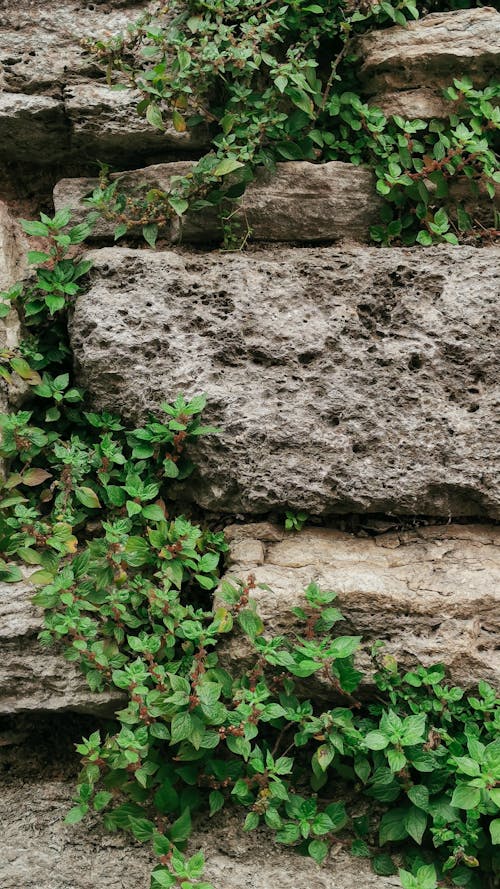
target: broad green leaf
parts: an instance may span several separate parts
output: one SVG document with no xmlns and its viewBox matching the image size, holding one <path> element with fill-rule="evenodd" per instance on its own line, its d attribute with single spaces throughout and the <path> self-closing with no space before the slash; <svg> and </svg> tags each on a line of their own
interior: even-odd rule
<svg viewBox="0 0 500 889">
<path fill-rule="evenodd" d="M 69 824 L 75 824 L 82 820 L 88 812 L 89 808 L 90 807 L 86 804 L 82 805 L 76 806 L 69 811 L 64 820 L 64 823 Z"/>
<path fill-rule="evenodd" d="M 479 804 L 481 797 L 481 792 L 479 788 L 463 783 L 457 785 L 452 795 L 451 804 L 454 807 L 467 810 L 476 808 Z"/>
<path fill-rule="evenodd" d="M 419 808 L 415 806 L 411 806 L 405 821 L 405 826 L 408 833 L 419 845 L 421 844 L 423 835 L 424 834 L 427 822 L 427 814 Z"/>
<path fill-rule="evenodd" d="M 160 110 L 156 104 L 151 103 L 147 106 L 146 113 L 146 118 L 150 125 L 157 129 L 164 130 L 164 124 L 162 114 Z"/>
<path fill-rule="evenodd" d="M 219 176 L 223 176 L 227 175 L 244 166 L 236 157 L 230 156 L 221 161 L 217 166 L 214 171 L 214 175 Z"/>
<path fill-rule="evenodd" d="M 79 502 L 86 507 L 94 509 L 101 508 L 101 504 L 97 495 L 94 490 L 88 487 L 77 487 L 75 490 L 75 494 Z"/>
<path fill-rule="evenodd" d="M 500 818 L 497 818 L 490 822 L 490 831 L 493 845 L 500 845 Z"/>
<path fill-rule="evenodd" d="M 427 787 L 423 785 L 413 785 L 408 791 L 408 796 L 412 803 L 419 808 L 425 811 L 428 811 L 429 799 L 429 791 Z"/>
<path fill-rule="evenodd" d="M 383 732 L 376 730 L 373 731 L 368 733 L 364 739 L 364 743 L 366 747 L 371 750 L 380 750 L 385 749 L 389 743 L 389 739 Z"/>
<path fill-rule="evenodd" d="M 399 808 L 387 811 L 382 817 L 379 830 L 379 842 L 381 846 L 387 842 L 404 840 L 408 835 L 406 826 L 406 821 L 407 811 Z"/>
</svg>

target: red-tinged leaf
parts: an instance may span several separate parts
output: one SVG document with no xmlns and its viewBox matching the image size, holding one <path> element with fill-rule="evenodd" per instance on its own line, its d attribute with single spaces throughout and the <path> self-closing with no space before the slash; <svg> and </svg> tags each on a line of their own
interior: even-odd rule
<svg viewBox="0 0 500 889">
<path fill-rule="evenodd" d="M 22 484 L 32 487 L 33 486 L 37 486 L 41 484 L 48 479 L 52 478 L 52 474 L 44 469 L 38 468 L 33 468 L 24 473 L 22 477 Z"/>
</svg>

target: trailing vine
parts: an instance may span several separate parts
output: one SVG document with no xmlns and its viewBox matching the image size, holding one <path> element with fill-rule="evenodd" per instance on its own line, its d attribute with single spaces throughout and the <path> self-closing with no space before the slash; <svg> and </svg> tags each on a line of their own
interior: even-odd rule
<svg viewBox="0 0 500 889">
<path fill-rule="evenodd" d="M 408 120 L 396 115 L 389 118 L 359 97 L 357 37 L 371 28 L 410 22 L 435 5 L 414 0 L 374 3 L 295 0 L 287 4 L 249 0 L 176 0 L 145 15 L 122 36 L 87 44 L 107 72 L 109 81 L 119 74 L 118 88 L 128 84 L 143 94 L 137 111 L 160 131 L 171 125 L 179 132 L 205 127 L 212 146 L 185 176 L 173 176 L 169 190 L 145 187 L 133 195 L 120 190 L 119 183 L 104 176 L 88 203 L 115 223 L 115 238 L 141 227 L 147 241 L 153 245 L 160 229 L 172 219 L 216 205 L 227 216 L 227 205 L 238 201 L 260 167 L 273 168 L 278 161 L 305 160 L 316 163 L 337 160 L 366 165 L 374 172 L 377 191 L 385 201 L 380 223 L 370 229 L 373 240 L 382 245 L 487 242 L 498 235 L 500 224 L 493 200 L 500 176 L 496 139 L 500 120 L 498 81 L 478 90 L 466 76 L 455 80 L 444 93 L 450 109 L 447 119 Z M 471 214 L 465 206 L 472 196 L 476 208 L 480 197 L 485 209 Z M 444 8 L 464 8 L 468 3 L 449 3 Z"/>
<path fill-rule="evenodd" d="M 140 842 L 151 842 L 158 859 L 151 877 L 151 888 L 214 889 L 203 878 L 203 854 L 186 854 L 186 844 L 198 816 L 240 806 L 247 812 L 241 829 L 265 825 L 277 840 L 323 864 L 339 847 L 370 860 L 377 875 L 399 874 L 403 889 L 492 886 L 499 871 L 500 815 L 500 701 L 489 684 L 480 681 L 476 695 L 449 685 L 441 666 L 400 674 L 395 660 L 375 645 L 371 652 L 374 675 L 366 677 L 355 665 L 362 638 L 337 633 L 343 618 L 332 593 L 310 584 L 295 614 L 297 629 L 289 638 L 266 633 L 255 602 L 255 581 L 219 583 L 219 567 L 227 546 L 223 535 L 171 514 L 169 486 L 192 472 L 187 450 L 191 438 L 218 432 L 201 424 L 202 395 L 187 402 L 180 396 L 140 427 L 127 429 L 119 417 L 86 408 L 85 394 L 73 380 L 66 324 L 68 313 L 92 268 L 78 253 L 95 219 L 73 227 L 68 210 L 23 224 L 26 233 L 45 240 L 46 248 L 28 254 L 34 269 L 29 279 L 1 295 L 0 316 L 17 307 L 28 335 L 17 350 L 3 352 L 2 376 L 9 383 L 24 381 L 29 391 L 23 411 L 0 415 L 1 455 L 8 464 L 0 501 L 0 580 L 14 583 L 27 573 L 39 589 L 33 601 L 45 610 L 45 624 L 39 638 L 43 644 L 63 643 L 65 659 L 79 663 L 93 691 L 113 686 L 124 693 L 124 707 L 115 714 L 116 728 L 105 734 L 98 729 L 76 746 L 83 763 L 68 824 L 101 812 L 106 829 L 128 831 Z M 304 689 L 304 681 L 319 685 L 334 706 L 321 707 Z M 239 657 L 227 667 L 227 640 L 236 632 Z M 304 523 L 307 514 L 289 514 L 290 529 Z"/>
</svg>

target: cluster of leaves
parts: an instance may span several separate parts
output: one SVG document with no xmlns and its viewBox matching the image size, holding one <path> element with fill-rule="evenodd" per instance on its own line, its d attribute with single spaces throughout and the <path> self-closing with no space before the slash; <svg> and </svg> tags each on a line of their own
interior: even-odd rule
<svg viewBox="0 0 500 889">
<path fill-rule="evenodd" d="M 116 223 L 116 238 L 141 225 L 147 241 L 154 244 L 160 228 L 186 213 L 216 206 L 227 216 L 227 203 L 239 200 L 258 166 L 272 168 L 278 160 L 339 161 L 369 165 L 375 172 L 378 190 L 386 202 L 380 225 L 371 230 L 374 240 L 382 244 L 457 243 L 458 237 L 491 238 L 499 227 L 493 204 L 483 220 L 471 217 L 464 206 L 467 196 L 494 195 L 495 183 L 500 182 L 500 171 L 494 143 L 500 119 L 497 99 L 500 89 L 498 83 L 477 91 L 469 80 L 457 80 L 445 95 L 451 108 L 448 120 L 409 121 L 397 116 L 388 119 L 379 109 L 366 105 L 356 93 L 356 36 L 367 29 L 395 23 L 403 25 L 429 10 L 429 4 L 410 0 L 369 4 L 300 0 L 260 3 L 255 0 L 177 1 L 144 17 L 125 34 L 91 44 L 92 51 L 107 68 L 110 80 L 114 71 L 143 94 L 137 110 L 160 131 L 171 125 L 179 132 L 203 126 L 211 138 L 211 148 L 186 175 L 173 177 L 168 191 L 148 187 L 133 195 L 120 190 L 118 181 L 103 180 L 90 199 L 90 204 Z"/>
<path fill-rule="evenodd" d="M 183 855 L 194 815 L 240 805 L 248 811 L 242 829 L 251 830 L 262 824 L 275 833 L 275 839 L 323 863 L 332 849 L 348 848 L 353 855 L 371 858 L 376 874 L 399 874 L 404 889 L 435 889 L 439 886 L 483 887 L 498 865 L 493 852 L 500 830 L 500 702 L 489 685 L 481 682 L 477 696 L 466 698 L 462 689 L 447 686 L 442 667 L 400 675 L 389 657 L 376 678 L 381 702 L 363 706 L 354 696 L 362 676 L 353 663 L 361 637 L 334 635 L 333 628 L 344 618 L 333 603 L 336 595 L 311 584 L 305 592 L 304 607 L 295 609 L 299 630 L 290 638 L 267 635 L 252 598 L 253 578 L 238 586 L 224 581 L 213 608 L 198 608 L 164 578 L 147 572 L 118 584 L 108 578 L 98 590 L 93 546 L 60 573 L 58 580 L 39 592 L 35 601 L 49 608 L 43 642 L 50 636 L 68 641 L 67 658 L 79 661 L 94 688 L 110 683 L 128 694 L 128 705 L 117 713 L 117 729 L 103 736 L 97 730 L 78 747 L 83 765 L 69 822 L 79 821 L 90 812 L 103 812 L 107 829 L 128 831 L 141 842 L 151 841 L 159 861 L 152 874 L 151 887 L 202 886 L 203 859 L 200 853 L 188 859 Z M 253 665 L 232 674 L 218 662 L 217 644 L 236 628 L 244 637 L 245 663 L 253 652 Z M 321 710 L 301 690 L 301 679 L 323 684 L 323 692 L 338 700 L 338 706 Z M 339 794 L 350 785 L 358 791 L 355 805 L 342 801 Z"/>
</svg>

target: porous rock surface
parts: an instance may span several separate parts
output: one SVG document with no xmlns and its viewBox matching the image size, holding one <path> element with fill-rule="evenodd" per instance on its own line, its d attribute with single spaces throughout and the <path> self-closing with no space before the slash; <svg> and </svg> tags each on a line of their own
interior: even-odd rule
<svg viewBox="0 0 500 889">
<path fill-rule="evenodd" d="M 79 382 L 88 388 L 94 406 L 118 411 L 135 422 L 181 391 L 189 396 L 205 391 L 209 401 L 204 418 L 221 426 L 221 435 L 204 438 L 191 452 L 199 470 L 190 484 L 191 497 L 208 509 L 254 515 L 287 505 L 320 515 L 338 512 L 374 512 L 452 516 L 500 517 L 499 454 L 498 443 L 500 394 L 497 387 L 499 251 L 436 247 L 425 250 L 360 248 L 257 249 L 243 254 L 183 254 L 179 252 L 105 249 L 93 252 L 94 278 L 88 292 L 79 297 L 70 329 Z"/>
<path fill-rule="evenodd" d="M 453 85 L 453 77 L 467 76 L 471 78 L 476 89 L 485 86 L 498 69 L 500 58 L 500 13 L 490 6 L 428 15 L 407 25 L 372 31 L 356 40 L 356 51 L 360 60 L 360 79 L 366 94 L 388 114 L 400 114 L 408 118 L 444 116 L 451 108 L 443 103 L 442 89 Z"/>
<path fill-rule="evenodd" d="M 500 689 L 500 528 L 494 526 L 450 525 L 417 527 L 412 531 L 393 532 L 365 539 L 333 529 L 311 527 L 290 535 L 274 525 L 259 523 L 226 528 L 226 534 L 231 543 L 230 563 L 226 579 L 244 579 L 253 574 L 258 586 L 252 593 L 265 624 L 265 633 L 271 635 L 292 635 L 299 624 L 291 609 L 305 606 L 304 590 L 311 581 L 338 594 L 337 604 L 347 620 L 336 627 L 340 634 L 361 635 L 367 648 L 376 640 L 384 641 L 386 653 L 395 656 L 401 669 L 443 663 L 451 680 L 465 689 L 484 679 Z M 233 664 L 246 655 L 241 639 L 232 638 L 225 658 Z M 269 585 L 270 590 L 259 589 L 258 583 Z"/>
<path fill-rule="evenodd" d="M 278 163 L 275 172 L 260 168 L 238 204 L 239 208 L 231 211 L 231 224 L 236 236 L 244 237 L 248 229 L 253 241 L 275 241 L 316 242 L 349 239 L 366 244 L 370 240 L 369 228 L 380 219 L 381 200 L 375 192 L 372 172 L 352 164 L 337 162 L 316 165 L 308 162 Z M 175 242 L 191 243 L 221 241 L 223 232 L 218 209 L 205 208 L 200 212 L 192 212 L 159 232 L 162 238 Z M 168 190 L 172 176 L 186 176 L 191 166 L 187 161 L 153 166 L 120 174 L 120 188 L 132 194 L 138 186 Z M 55 209 L 70 207 L 77 222 L 83 219 L 90 209 L 82 201 L 98 184 L 94 178 L 61 179 L 54 190 Z M 114 223 L 101 218 L 93 230 L 93 239 L 113 243 Z M 140 227 L 136 233 L 140 237 Z"/>
<path fill-rule="evenodd" d="M 28 578 L 22 582 L 14 584 L 0 583 L 0 715 L 17 713 L 71 711 L 96 714 L 113 714 L 117 708 L 124 705 L 124 695 L 115 687 L 98 694 L 91 691 L 78 666 L 65 660 L 60 649 L 43 647 L 36 639 L 43 623 L 43 611 L 30 603 L 35 591 Z"/>
</svg>

